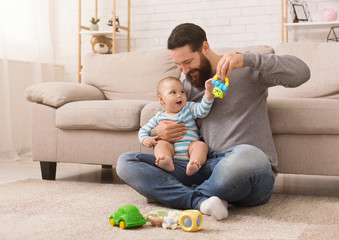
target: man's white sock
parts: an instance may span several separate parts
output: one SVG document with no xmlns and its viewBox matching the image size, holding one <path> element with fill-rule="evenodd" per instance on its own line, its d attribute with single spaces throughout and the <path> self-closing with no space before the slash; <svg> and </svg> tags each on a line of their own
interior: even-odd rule
<svg viewBox="0 0 339 240">
<path fill-rule="evenodd" d="M 201 203 L 200 207 L 200 211 L 202 214 L 209 215 L 213 216 L 217 221 L 225 219 L 228 217 L 228 212 L 227 207 L 228 205 L 226 201 L 223 201 L 219 198 L 215 196 L 213 196 L 209 198 Z"/>
</svg>

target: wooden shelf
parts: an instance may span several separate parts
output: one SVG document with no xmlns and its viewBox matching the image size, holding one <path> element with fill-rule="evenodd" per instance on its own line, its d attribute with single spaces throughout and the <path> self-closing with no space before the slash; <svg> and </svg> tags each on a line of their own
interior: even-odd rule
<svg viewBox="0 0 339 240">
<path fill-rule="evenodd" d="M 304 22 L 292 23 L 288 22 L 288 1 L 286 0 L 281 0 L 281 26 L 282 38 L 282 42 L 288 42 L 288 32 L 290 28 L 317 28 L 332 27 L 336 25 L 338 25 L 339 27 L 339 21 L 335 21 L 325 22 L 327 21 L 321 22 L 322 21 L 316 22 Z"/>
<path fill-rule="evenodd" d="M 113 32 L 112 30 L 106 30 L 92 31 L 88 31 L 84 30 L 86 31 L 81 31 L 80 34 L 83 35 L 90 35 L 94 36 L 99 35 L 107 35 L 111 36 Z"/>
<path fill-rule="evenodd" d="M 339 21 L 331 21 L 327 22 L 307 22 L 291 23 L 284 23 L 284 27 L 292 27 L 290 28 L 297 27 L 319 27 L 328 26 L 339 25 Z"/>
<path fill-rule="evenodd" d="M 112 31 L 110 30 L 90 31 L 89 29 L 91 28 L 82 25 L 81 22 L 81 0 L 78 0 L 79 10 L 78 23 L 79 21 L 78 30 L 78 81 L 80 84 L 81 80 L 81 71 L 82 67 L 81 60 L 81 47 L 82 43 L 81 41 L 82 35 L 89 35 L 93 36 L 98 35 L 110 35 L 112 38 L 112 54 L 116 54 L 116 44 L 117 32 L 113 30 L 118 29 L 123 30 L 127 32 L 127 50 L 129 53 L 130 49 L 130 0 L 127 0 L 127 27 L 116 24 L 116 0 L 112 0 L 113 2 Z M 98 0 L 95 0 L 95 19 L 98 19 Z M 120 35 L 120 33 L 117 34 Z"/>
</svg>

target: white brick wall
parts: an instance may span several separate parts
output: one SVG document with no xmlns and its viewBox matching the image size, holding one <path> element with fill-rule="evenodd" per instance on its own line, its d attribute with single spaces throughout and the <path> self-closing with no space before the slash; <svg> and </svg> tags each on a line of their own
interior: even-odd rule
<svg viewBox="0 0 339 240">
<path fill-rule="evenodd" d="M 208 40 L 212 48 L 227 46 L 233 47 L 260 44 L 275 46 L 281 42 L 281 0 L 240 0 L 236 1 L 230 0 L 131 0 L 131 51 L 136 51 L 166 48 L 167 39 L 172 29 L 177 25 L 184 22 L 193 22 L 204 28 L 207 33 Z M 60 0 L 53 1 L 55 11 L 54 30 L 54 40 L 56 64 L 65 65 L 65 81 L 77 81 L 78 29 L 78 1 Z M 325 41 L 329 30 L 325 28 L 313 30 L 309 29 L 290 32 L 290 41 Z M 308 0 L 308 6 L 314 21 L 322 21 L 321 11 L 327 7 L 339 7 L 339 0 Z M 112 10 L 112 0 L 98 0 L 98 17 L 102 20 L 98 23 L 101 29 L 108 29 L 106 25 Z M 82 25 L 89 25 L 88 19 L 94 15 L 94 0 L 82 0 Z M 122 25 L 127 25 L 127 0 L 117 0 L 117 13 Z M 126 51 L 127 45 L 125 38 L 126 34 L 122 29 L 118 36 L 117 51 L 121 52 Z M 83 55 L 91 51 L 90 36 L 82 36 L 83 48 Z"/>
</svg>

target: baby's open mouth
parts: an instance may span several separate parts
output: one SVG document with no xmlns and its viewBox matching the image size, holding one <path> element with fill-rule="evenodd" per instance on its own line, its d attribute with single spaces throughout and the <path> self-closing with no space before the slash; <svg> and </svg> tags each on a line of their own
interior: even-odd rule
<svg viewBox="0 0 339 240">
<path fill-rule="evenodd" d="M 180 101 L 176 102 L 177 105 L 181 105 L 182 103 L 182 101 Z"/>
</svg>

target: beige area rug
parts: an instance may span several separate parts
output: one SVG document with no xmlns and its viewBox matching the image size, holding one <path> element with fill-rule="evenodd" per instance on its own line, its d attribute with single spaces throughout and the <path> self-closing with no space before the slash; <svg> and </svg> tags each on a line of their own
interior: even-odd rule
<svg viewBox="0 0 339 240">
<path fill-rule="evenodd" d="M 263 206 L 248 208 L 240 208 L 232 206 L 229 209 L 229 218 L 219 222 L 208 216 L 204 216 L 204 223 L 201 231 L 193 233 L 184 231 L 180 229 L 170 230 L 152 226 L 148 223 L 142 227 L 138 228 L 122 230 L 118 226 L 112 227 L 109 223 L 108 217 L 122 205 L 131 204 L 137 206 L 143 215 L 153 210 L 168 209 L 158 204 L 146 204 L 145 198 L 125 184 L 107 184 L 85 183 L 58 181 L 46 181 L 29 179 L 8 184 L 0 185 L 0 239 L 8 240 L 13 239 L 59 239 L 101 239 L 127 240 L 152 239 L 180 240 L 185 239 L 204 240 L 217 239 L 339 239 L 339 197 L 320 197 L 279 194 L 274 194 L 270 202 Z"/>
</svg>

